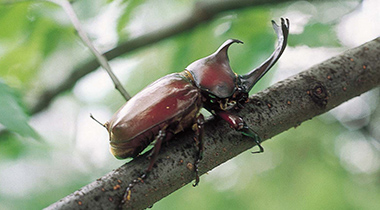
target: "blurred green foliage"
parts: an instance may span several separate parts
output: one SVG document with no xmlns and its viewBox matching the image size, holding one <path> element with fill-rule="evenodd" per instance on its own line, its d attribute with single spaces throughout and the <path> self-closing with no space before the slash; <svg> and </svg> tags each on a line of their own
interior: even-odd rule
<svg viewBox="0 0 380 210">
<path fill-rule="evenodd" d="M 28 118 L 21 105 L 16 93 L 10 88 L 2 81 L 0 80 L 0 124 L 1 124 L 11 131 L 15 132 L 23 136 L 32 137 L 38 139 L 37 133 L 27 124 Z"/>
<path fill-rule="evenodd" d="M 65 79 L 70 72 L 93 58 L 78 38 L 65 13 L 56 5 L 45 2 L 26 1 L 22 3 L 0 5 L 0 76 L 4 82 L 0 82 L 0 124 L 12 132 L 0 135 L 0 209 L 41 209 L 69 194 L 124 163 L 113 158 L 108 152 L 106 134 L 97 124 L 92 131 L 87 122 L 88 112 L 103 111 L 108 118 L 124 101 L 114 89 L 106 74 L 100 69 L 79 81 L 75 88 L 57 97 L 47 111 L 33 117 L 29 125 L 28 107 L 40 99 L 39 94 L 45 90 L 54 87 Z M 263 155 L 252 155 L 246 152 L 201 177 L 200 187 L 186 186 L 154 205 L 153 209 L 366 209 L 378 209 L 380 193 L 379 172 L 379 154 L 376 148 L 372 148 L 374 169 L 362 172 L 352 171 L 340 154 L 342 150 L 337 141 L 348 129 L 343 123 L 325 116 L 307 122 L 264 143 L 266 151 Z M 239 75 L 249 71 L 265 60 L 273 50 L 276 37 L 270 24 L 271 19 L 279 20 L 274 14 L 285 15 L 303 11 L 293 3 L 277 5 L 269 5 L 223 13 L 211 21 L 200 25 L 194 29 L 117 58 L 111 64 L 128 91 L 133 95 L 150 83 L 166 74 L 181 71 L 190 63 L 215 51 L 218 46 L 230 37 L 244 41 L 244 45 L 233 45 L 229 52 L 232 67 Z M 164 26 L 189 11 L 194 2 L 167 0 L 163 1 L 111 0 L 82 0 L 73 2 L 74 8 L 97 48 L 105 51 L 130 38 Z M 302 32 L 290 35 L 289 46 L 328 47 L 344 50 L 334 28 L 343 14 L 337 13 L 333 22 L 317 22 L 322 14 L 314 12 L 309 22 L 304 25 Z M 254 88 L 255 92 L 268 86 L 272 71 Z M 101 25 L 100 16 L 108 11 L 115 16 Z M 35 137 L 40 134 L 47 142 L 37 142 L 24 137 Z M 342 8 L 346 11 L 353 6 L 335 3 L 334 7 Z M 114 26 L 108 31 L 102 28 L 110 25 Z M 291 27 L 297 24 L 291 18 Z M 102 41 L 102 37 L 108 37 L 107 41 Z"/>
</svg>

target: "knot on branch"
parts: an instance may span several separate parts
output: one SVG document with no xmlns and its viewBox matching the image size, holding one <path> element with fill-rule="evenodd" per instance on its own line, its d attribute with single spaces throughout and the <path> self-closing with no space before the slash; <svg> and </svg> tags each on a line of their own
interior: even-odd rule
<svg viewBox="0 0 380 210">
<path fill-rule="evenodd" d="M 307 91 L 309 96 L 310 96 L 314 103 L 318 105 L 319 107 L 324 108 L 325 108 L 328 102 L 329 96 L 329 94 L 325 86 L 321 82 L 317 82 L 311 89 Z"/>
</svg>

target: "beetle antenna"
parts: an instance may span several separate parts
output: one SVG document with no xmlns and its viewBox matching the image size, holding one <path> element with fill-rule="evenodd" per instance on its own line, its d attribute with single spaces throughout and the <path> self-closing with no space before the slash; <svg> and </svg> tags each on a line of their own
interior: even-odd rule
<svg viewBox="0 0 380 210">
<path fill-rule="evenodd" d="M 91 112 L 90 115 L 90 117 L 96 122 L 102 126 L 107 129 L 106 125 L 102 123 L 93 116 Z"/>
</svg>

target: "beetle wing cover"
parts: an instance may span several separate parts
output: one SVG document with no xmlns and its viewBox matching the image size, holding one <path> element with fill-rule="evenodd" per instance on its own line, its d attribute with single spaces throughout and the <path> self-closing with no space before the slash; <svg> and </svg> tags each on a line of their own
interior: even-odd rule
<svg viewBox="0 0 380 210">
<path fill-rule="evenodd" d="M 111 134 L 111 141 L 116 143 L 129 141 L 140 134 L 159 124 L 169 121 L 174 118 L 185 114 L 191 111 L 192 106 L 200 99 L 200 95 L 199 90 L 188 81 L 176 73 L 165 76 L 148 86 L 133 97 L 123 106 L 117 111 L 110 121 L 109 126 L 109 131 Z"/>
</svg>

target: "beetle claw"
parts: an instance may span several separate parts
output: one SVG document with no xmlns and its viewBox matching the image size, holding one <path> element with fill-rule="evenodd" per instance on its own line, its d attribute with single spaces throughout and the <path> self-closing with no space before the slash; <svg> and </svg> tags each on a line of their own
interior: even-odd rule
<svg viewBox="0 0 380 210">
<path fill-rule="evenodd" d="M 197 173 L 196 177 L 196 181 L 193 183 L 193 187 L 196 187 L 198 184 L 200 179 Z"/>
<path fill-rule="evenodd" d="M 195 175 L 195 182 L 191 185 L 194 187 L 196 187 L 200 181 L 198 166 L 198 164 L 200 161 L 200 159 L 196 160 L 196 161 L 194 165 Z"/>
<path fill-rule="evenodd" d="M 120 203 L 119 208 L 121 209 L 123 204 L 124 205 L 127 202 L 131 200 L 132 188 L 133 190 L 134 185 L 140 182 L 140 183 L 144 183 L 144 178 L 145 180 L 148 176 L 150 172 L 151 171 L 146 171 L 146 172 L 142 174 L 142 175 L 135 179 L 130 183 L 129 183 L 127 188 L 126 189 L 124 193 L 123 198 Z"/>
<path fill-rule="evenodd" d="M 261 140 L 259 136 L 250 128 L 245 124 L 244 123 L 243 129 L 242 127 L 241 132 L 245 135 L 250 137 L 253 138 L 254 141 L 259 148 L 259 151 L 250 152 L 253 154 L 259 153 L 263 153 L 264 152 L 264 148 L 261 145 Z"/>
<path fill-rule="evenodd" d="M 259 147 L 259 151 L 255 151 L 251 152 L 252 154 L 263 153 L 264 152 L 264 148 L 261 146 L 260 141 L 261 140 L 255 140 L 256 145 Z"/>
</svg>

